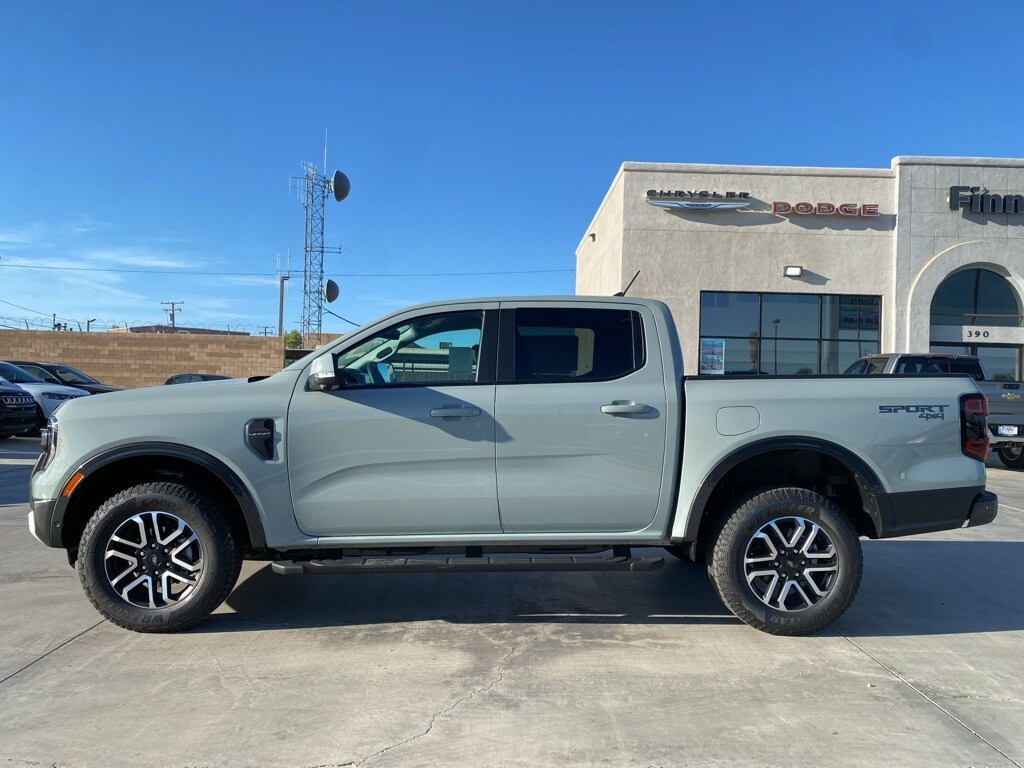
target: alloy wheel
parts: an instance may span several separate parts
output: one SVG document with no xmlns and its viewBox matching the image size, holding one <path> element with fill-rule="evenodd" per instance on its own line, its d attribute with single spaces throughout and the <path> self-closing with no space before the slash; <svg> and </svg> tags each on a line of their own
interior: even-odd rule
<svg viewBox="0 0 1024 768">
<path fill-rule="evenodd" d="M 824 529 L 812 521 L 795 516 L 774 519 L 763 525 L 749 540 L 744 551 L 744 575 L 749 588 L 760 601 L 771 608 L 783 611 L 798 611 L 816 605 L 828 595 L 839 577 L 839 561 L 835 546 Z"/>
<path fill-rule="evenodd" d="M 121 598 L 135 606 L 143 608 L 160 609 L 183 602 L 194 594 L 203 573 L 203 548 L 196 533 L 183 519 L 169 512 L 154 510 L 137 514 L 122 522 L 110 537 L 104 552 L 104 569 L 108 583 Z"/>
</svg>

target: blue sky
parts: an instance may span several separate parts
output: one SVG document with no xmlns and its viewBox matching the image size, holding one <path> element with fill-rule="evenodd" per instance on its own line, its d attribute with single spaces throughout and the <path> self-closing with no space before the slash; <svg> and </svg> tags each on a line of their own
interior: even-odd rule
<svg viewBox="0 0 1024 768">
<path fill-rule="evenodd" d="M 324 128 L 329 127 L 328 167 L 343 169 L 353 181 L 350 199 L 327 205 L 326 243 L 344 250 L 326 257 L 326 272 L 342 285 L 334 310 L 362 322 L 407 303 L 455 296 L 572 292 L 575 247 L 622 161 L 703 162 L 886 167 L 897 154 L 1020 156 L 1024 106 L 1018 68 L 1024 6 L 1007 2 L 980 12 L 969 3 L 557 2 L 366 2 L 5 3 L 0 9 L 0 325 L 35 323 L 55 312 L 66 321 L 160 322 L 160 300 L 185 300 L 180 322 L 250 328 L 277 324 L 276 254 L 291 252 L 291 267 L 302 268 L 303 208 L 287 187 L 303 159 L 322 163 Z M 285 327 L 299 325 L 301 277 L 288 286 Z M 521 271 L 518 275 L 397 277 L 401 274 Z M 325 316 L 325 330 L 346 331 L 345 324 Z M 243 272 L 242 276 L 182 273 Z"/>
</svg>

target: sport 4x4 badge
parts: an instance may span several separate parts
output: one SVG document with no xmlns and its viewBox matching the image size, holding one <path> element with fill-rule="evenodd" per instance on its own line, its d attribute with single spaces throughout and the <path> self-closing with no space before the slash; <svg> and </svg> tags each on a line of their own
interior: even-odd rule
<svg viewBox="0 0 1024 768">
<path fill-rule="evenodd" d="M 919 418 L 927 420 L 944 420 L 945 416 L 945 409 L 949 407 L 948 405 L 879 405 L 879 414 L 893 414 L 904 413 L 917 414 Z"/>
</svg>

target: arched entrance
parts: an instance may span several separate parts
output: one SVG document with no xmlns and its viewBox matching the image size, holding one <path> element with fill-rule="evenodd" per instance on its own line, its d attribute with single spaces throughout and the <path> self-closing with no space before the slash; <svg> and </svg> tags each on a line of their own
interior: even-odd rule
<svg viewBox="0 0 1024 768">
<path fill-rule="evenodd" d="M 978 355 L 989 378 L 997 380 L 1021 380 L 1022 364 L 1021 328 L 1024 309 L 1017 291 L 997 265 L 971 265 L 953 272 L 938 285 L 932 298 L 930 310 L 930 348 L 932 352 Z"/>
</svg>

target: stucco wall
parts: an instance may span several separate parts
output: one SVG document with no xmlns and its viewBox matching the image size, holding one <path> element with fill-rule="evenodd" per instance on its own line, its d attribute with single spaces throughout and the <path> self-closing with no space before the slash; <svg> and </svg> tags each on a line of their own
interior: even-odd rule
<svg viewBox="0 0 1024 768">
<path fill-rule="evenodd" d="M 1024 298 L 1024 214 L 981 214 L 949 209 L 950 186 L 978 186 L 994 193 L 1024 193 L 1024 159 L 899 156 L 887 168 L 865 169 L 639 163 L 623 163 L 577 251 L 577 293 L 616 293 L 640 271 L 627 294 L 661 299 L 670 306 L 680 331 L 688 374 L 696 373 L 699 336 L 699 294 L 700 290 L 879 295 L 882 299 L 881 351 L 926 351 L 931 343 L 930 304 L 938 284 L 956 270 L 980 265 L 1004 275 Z M 715 211 L 664 210 L 645 201 L 647 189 L 750 192 L 747 210 Z M 772 201 L 878 204 L 878 217 L 773 215 Z M 986 336 L 990 343 L 1024 344 L 1024 328 L 1000 328 Z M 801 278 L 784 278 L 782 269 L 789 264 L 805 269 Z"/>
<path fill-rule="evenodd" d="M 892 166 L 896 174 L 898 194 L 899 224 L 894 250 L 893 282 L 905 299 L 899 312 L 892 315 L 895 322 L 895 349 L 916 351 L 928 348 L 930 333 L 930 304 L 936 288 L 948 276 L 959 269 L 980 266 L 1003 274 L 1024 297 L 1024 214 L 985 214 L 949 209 L 949 192 L 951 186 L 978 186 L 999 194 L 1009 192 L 1024 193 L 1024 160 L 953 157 L 943 158 L 906 156 L 894 158 Z M 1024 343 L 1024 330 L 1000 331 L 1004 343 Z"/>
<path fill-rule="evenodd" d="M 576 290 L 577 295 L 612 295 L 622 290 L 629 278 L 623 278 L 622 268 L 623 248 L 623 177 L 621 171 L 616 175 L 608 191 L 577 249 Z"/>
<path fill-rule="evenodd" d="M 892 170 L 886 169 L 835 169 L 681 165 L 625 163 L 615 183 L 622 185 L 622 286 L 640 272 L 627 294 L 655 298 L 670 305 L 680 332 L 687 374 L 696 374 L 699 337 L 699 290 L 867 294 L 883 296 L 883 315 L 891 309 L 892 240 L 896 209 Z M 751 198 L 747 211 L 670 211 L 650 205 L 645 198 L 648 189 L 676 189 L 750 192 Z M 880 205 L 878 217 L 776 215 L 771 212 L 773 200 L 792 202 L 871 203 Z M 802 278 L 784 278 L 783 271 L 786 265 L 803 266 Z"/>
</svg>

